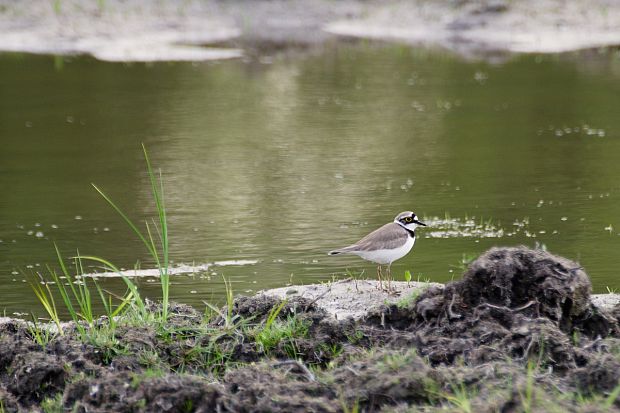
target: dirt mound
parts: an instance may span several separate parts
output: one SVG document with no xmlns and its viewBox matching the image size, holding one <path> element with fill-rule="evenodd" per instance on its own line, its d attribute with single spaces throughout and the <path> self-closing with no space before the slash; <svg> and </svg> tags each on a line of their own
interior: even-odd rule
<svg viewBox="0 0 620 413">
<path fill-rule="evenodd" d="M 588 362 L 581 351 L 570 342 L 575 333 L 592 339 L 618 334 L 618 324 L 613 315 L 602 312 L 590 302 L 591 286 L 587 275 L 579 265 L 545 251 L 520 248 L 493 248 L 471 263 L 462 280 L 448 284 L 443 288 L 429 288 L 407 307 L 392 305 L 370 315 L 365 321 L 371 325 L 414 332 L 413 344 L 435 364 L 452 364 L 458 357 L 474 363 L 505 359 L 527 360 L 532 357 L 541 357 L 550 365 L 559 370 L 573 369 Z"/>
<path fill-rule="evenodd" d="M 569 333 L 576 329 L 592 337 L 609 335 L 617 326 L 606 316 L 600 313 L 590 302 L 591 285 L 589 279 L 582 267 L 571 261 L 544 251 L 521 248 L 493 248 L 471 263 L 462 280 L 448 284 L 443 292 L 443 303 L 432 301 L 441 299 L 429 296 L 420 301 L 420 308 L 426 315 L 441 306 L 450 320 L 465 318 L 470 314 L 487 309 L 495 314 L 498 318 L 504 315 L 504 321 L 510 323 L 513 314 L 517 314 L 531 318 L 543 317 L 552 321 L 564 332 Z"/>
<path fill-rule="evenodd" d="M 591 285 L 588 277 L 581 266 L 567 259 L 553 255 L 543 250 L 534 250 L 523 247 L 519 248 L 493 248 L 471 263 L 462 280 L 451 285 L 451 289 L 458 292 L 460 298 L 459 307 L 466 309 L 484 305 L 497 306 L 510 309 L 532 317 L 541 316 L 556 322 L 563 331 L 569 332 L 575 324 L 579 324 L 593 316 L 593 307 L 590 301 Z M 595 335 L 601 333 L 587 331 Z"/>
<path fill-rule="evenodd" d="M 374 411 L 383 405 L 399 403 L 416 404 L 425 404 L 430 402 L 433 397 L 431 393 L 437 382 L 443 382 L 443 377 L 437 370 L 433 370 L 414 350 L 398 350 L 394 351 L 382 351 L 364 358 L 345 363 L 333 371 L 334 384 L 344 399 L 352 401 L 356 400 L 367 409 Z"/>
<path fill-rule="evenodd" d="M 288 300 L 284 300 L 269 296 L 263 295 L 249 297 L 238 297 L 234 302 L 232 308 L 232 316 L 254 321 L 255 322 L 264 322 L 270 314 L 274 308 L 283 303 L 283 306 L 278 313 L 279 319 L 284 319 L 290 316 L 302 315 L 307 318 L 312 318 L 316 320 L 323 320 L 327 315 L 326 311 L 316 305 L 316 301 L 301 297 L 295 297 Z M 219 317 L 214 320 L 214 325 L 219 325 L 223 323 L 222 317 Z"/>
<path fill-rule="evenodd" d="M 16 401 L 21 406 L 31 406 L 39 403 L 46 398 L 62 391 L 66 382 L 76 370 L 88 374 L 94 374 L 99 368 L 87 358 L 91 357 L 98 360 L 97 349 L 67 337 L 58 337 L 43 348 L 32 340 L 25 325 L 21 322 L 10 325 L 4 325 L 0 334 L 0 393 L 7 392 L 8 396 L 3 396 L 1 400 Z"/>
<path fill-rule="evenodd" d="M 73 411 L 80 412 L 124 412 L 147 411 L 174 412 L 208 412 L 213 410 L 222 391 L 221 386 L 215 383 L 210 383 L 204 378 L 195 376 L 166 374 L 161 377 L 152 377 L 124 372 L 119 374 L 107 374 L 100 378 L 79 380 L 68 385 L 63 400 L 64 406 L 73 406 Z"/>
<path fill-rule="evenodd" d="M 330 362 L 340 351 L 343 345 L 350 343 L 349 337 L 357 337 L 359 341 L 365 337 L 359 333 L 356 325 L 352 320 L 338 321 L 331 318 L 325 310 L 317 306 L 315 301 L 300 297 L 296 297 L 286 300 L 264 295 L 259 295 L 252 297 L 240 297 L 235 300 L 232 309 L 231 320 L 248 320 L 253 323 L 264 324 L 272 312 L 278 311 L 275 320 L 285 324 L 295 324 L 284 327 L 291 330 L 292 336 L 278 342 L 276 346 L 269 351 L 251 334 L 243 333 L 244 339 L 239 342 L 238 337 L 231 337 L 220 339 L 220 344 L 231 349 L 231 359 L 246 362 L 257 361 L 266 357 L 289 358 L 301 360 L 312 365 L 324 365 Z M 219 327 L 225 325 L 225 319 L 221 316 L 217 316 L 209 325 Z"/>
<path fill-rule="evenodd" d="M 184 325 L 194 325 L 202 320 L 202 314 L 192 307 L 185 304 L 173 302 L 169 302 L 168 314 L 168 319 L 170 323 L 177 326 Z M 145 303 L 148 310 L 155 313 L 161 311 L 162 307 L 160 303 L 147 299 L 146 298 Z"/>
<path fill-rule="evenodd" d="M 313 374 L 304 367 L 300 368 L 293 362 L 289 364 L 275 363 L 264 364 L 254 367 L 235 370 L 227 374 L 224 379 L 228 392 L 224 399 L 223 405 L 226 412 L 300 412 L 337 412 L 341 411 L 334 402 L 335 394 L 327 385 L 316 380 Z"/>
</svg>

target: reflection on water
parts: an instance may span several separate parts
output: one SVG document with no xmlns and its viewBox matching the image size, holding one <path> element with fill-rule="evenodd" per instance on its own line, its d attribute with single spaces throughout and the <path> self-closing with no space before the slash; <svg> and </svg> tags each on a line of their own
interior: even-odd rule
<svg viewBox="0 0 620 413">
<path fill-rule="evenodd" d="M 139 259 L 142 270 L 152 267 L 142 246 L 89 185 L 94 181 L 137 220 L 155 216 L 139 143 L 145 142 L 155 165 L 162 168 L 171 230 L 171 246 L 175 265 L 202 266 L 222 260 L 254 260 L 254 265 L 209 267 L 203 272 L 174 275 L 172 294 L 178 300 L 195 304 L 222 296 L 222 275 L 231 278 L 236 292 L 245 292 L 292 283 L 310 283 L 347 275 L 346 271 L 374 270 L 356 257 L 327 257 L 326 251 L 355 241 L 404 210 L 412 210 L 429 221 L 412 254 L 394 264 L 394 275 L 411 269 L 414 276 L 444 282 L 456 276 L 451 270 L 465 255 L 477 254 L 493 245 L 544 244 L 549 250 L 580 261 L 592 277 L 597 291 L 620 287 L 614 264 L 620 241 L 619 171 L 620 125 L 617 110 L 620 93 L 620 59 L 615 55 L 523 56 L 498 66 L 460 60 L 442 53 L 398 47 L 340 46 L 316 56 L 275 58 L 272 64 L 235 61 L 205 64 L 122 65 L 77 59 L 65 62 L 61 70 L 54 69 L 53 58 L 13 55 L 0 56 L 0 188 L 0 297 L 7 312 L 37 309 L 23 273 L 40 271 L 53 260 L 53 240 L 67 256 L 79 252 L 100 255 L 130 270 Z M 153 278 L 139 281 L 146 294 L 155 296 L 159 290 Z M 121 281 L 111 278 L 102 281 L 107 289 L 121 289 Z"/>
<path fill-rule="evenodd" d="M 225 261 L 217 261 L 212 263 L 193 265 L 189 265 L 185 264 L 169 266 L 166 272 L 169 275 L 180 275 L 182 274 L 198 276 L 209 279 L 210 277 L 209 272 L 213 271 L 213 267 L 254 265 L 259 262 L 256 260 L 227 260 Z M 84 277 L 88 277 L 96 279 L 115 277 L 125 277 L 129 278 L 150 277 L 158 278 L 163 270 L 158 267 L 145 269 L 135 268 L 127 270 L 111 271 L 105 267 L 106 271 L 85 272 L 81 274 L 79 278 Z"/>
</svg>

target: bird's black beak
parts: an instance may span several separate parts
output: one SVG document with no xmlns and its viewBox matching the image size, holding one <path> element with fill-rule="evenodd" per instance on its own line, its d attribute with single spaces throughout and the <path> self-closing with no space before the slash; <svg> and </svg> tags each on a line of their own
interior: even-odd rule
<svg viewBox="0 0 620 413">
<path fill-rule="evenodd" d="M 414 223 L 416 223 L 418 225 L 423 226 L 427 226 L 427 225 L 418 220 L 415 220 Z"/>
</svg>

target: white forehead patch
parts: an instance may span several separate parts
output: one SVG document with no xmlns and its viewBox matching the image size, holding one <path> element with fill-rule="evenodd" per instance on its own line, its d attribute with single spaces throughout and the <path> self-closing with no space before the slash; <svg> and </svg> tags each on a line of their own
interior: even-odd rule
<svg viewBox="0 0 620 413">
<path fill-rule="evenodd" d="M 401 219 L 410 216 L 412 216 L 414 213 L 410 211 L 405 211 L 403 212 L 402 212 L 396 216 L 396 219 Z"/>
</svg>

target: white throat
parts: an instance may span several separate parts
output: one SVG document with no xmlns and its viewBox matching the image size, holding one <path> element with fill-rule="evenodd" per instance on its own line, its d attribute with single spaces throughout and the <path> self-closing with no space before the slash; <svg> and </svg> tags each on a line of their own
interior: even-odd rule
<svg viewBox="0 0 620 413">
<path fill-rule="evenodd" d="M 415 230 L 418 226 L 416 223 L 404 224 L 397 220 L 394 220 L 394 224 L 395 223 L 399 225 L 409 231 L 415 231 Z M 413 234 L 409 234 L 410 236 Z"/>
</svg>

